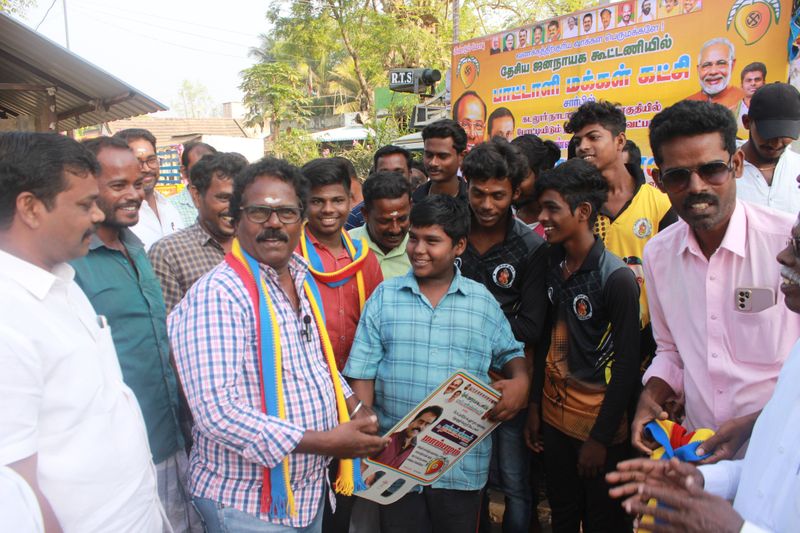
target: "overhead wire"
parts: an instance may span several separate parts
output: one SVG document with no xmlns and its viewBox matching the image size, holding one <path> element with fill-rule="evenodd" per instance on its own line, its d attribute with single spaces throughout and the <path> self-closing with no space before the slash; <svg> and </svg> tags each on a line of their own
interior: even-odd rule
<svg viewBox="0 0 800 533">
<path fill-rule="evenodd" d="M 40 21 L 35 27 L 35 31 L 38 31 L 39 28 L 44 21 L 45 21 L 49 14 L 51 10 L 54 6 L 57 0 L 53 0 L 50 5 L 47 9 L 44 15 Z"/>
<path fill-rule="evenodd" d="M 222 27 L 203 24 L 186 20 L 167 17 L 160 14 L 157 16 L 161 20 L 169 21 L 187 25 L 200 27 L 217 31 L 222 31 L 228 33 L 236 34 L 248 37 L 252 37 L 252 35 L 248 33 L 240 31 L 227 29 Z M 90 1 L 82 0 L 78 5 L 83 4 L 88 8 L 93 9 L 98 8 L 108 8 L 108 4 L 104 3 L 95 3 Z M 141 11 L 136 11 L 122 7 L 114 7 L 114 11 L 121 11 L 130 13 L 132 15 L 137 15 L 141 14 Z"/>
</svg>

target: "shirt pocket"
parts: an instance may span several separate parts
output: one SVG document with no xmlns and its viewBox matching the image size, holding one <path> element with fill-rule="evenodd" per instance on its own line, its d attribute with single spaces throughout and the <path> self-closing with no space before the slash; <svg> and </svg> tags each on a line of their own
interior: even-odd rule
<svg viewBox="0 0 800 533">
<path fill-rule="evenodd" d="M 777 332 L 784 328 L 779 326 L 784 323 L 783 316 L 785 309 L 782 304 L 778 303 L 765 310 L 755 313 L 744 313 L 733 310 L 731 328 L 731 353 L 734 360 L 746 364 L 758 366 L 773 366 L 780 363 L 784 354 L 779 353 L 780 336 Z"/>
</svg>

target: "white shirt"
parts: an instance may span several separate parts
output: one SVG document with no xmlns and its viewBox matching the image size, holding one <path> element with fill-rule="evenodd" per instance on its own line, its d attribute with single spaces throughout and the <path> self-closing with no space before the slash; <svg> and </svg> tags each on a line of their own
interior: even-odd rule
<svg viewBox="0 0 800 533">
<path fill-rule="evenodd" d="M 800 341 L 794 346 L 779 376 L 774 393 L 757 420 L 744 459 L 735 461 L 723 461 L 719 463 L 699 467 L 705 479 L 705 490 L 732 501 L 734 508 L 747 522 L 742 531 L 796 532 L 800 524 L 800 416 Z"/>
<path fill-rule="evenodd" d="M 139 212 L 139 222 L 130 228 L 133 232 L 144 244 L 145 251 L 149 251 L 150 247 L 157 241 L 164 237 L 173 233 L 185 227 L 182 217 L 176 208 L 162 195 L 158 192 L 154 191 L 158 213 L 158 217 L 146 200 L 142 202 Z"/>
<path fill-rule="evenodd" d="M 800 189 L 796 180 L 797 176 L 800 175 L 800 155 L 792 151 L 787 147 L 778 162 L 773 174 L 772 185 L 768 185 L 761 172 L 753 165 L 745 160 L 742 177 L 736 182 L 737 195 L 739 199 L 756 203 L 786 212 L 795 217 L 800 210 Z"/>
<path fill-rule="evenodd" d="M 0 466 L 0 522 L 5 530 L 20 533 L 44 533 L 43 518 L 35 495 L 29 484 L 12 469 L 4 466 Z"/>
<path fill-rule="evenodd" d="M 89 301 L 74 281 L 74 270 L 67 264 L 58 265 L 51 273 L 0 250 L 0 407 L 0 465 L 7 465 L 38 454 L 38 482 L 65 533 L 110 532 L 161 532 L 162 522 L 155 473 L 142 414 L 133 392 L 124 384 L 110 331 L 103 318 L 96 315 Z"/>
<path fill-rule="evenodd" d="M 563 38 L 572 38 L 577 37 L 579 33 L 579 29 L 578 25 L 577 25 L 570 29 L 568 24 L 565 21 L 563 28 L 563 32 L 562 34 Z"/>
</svg>

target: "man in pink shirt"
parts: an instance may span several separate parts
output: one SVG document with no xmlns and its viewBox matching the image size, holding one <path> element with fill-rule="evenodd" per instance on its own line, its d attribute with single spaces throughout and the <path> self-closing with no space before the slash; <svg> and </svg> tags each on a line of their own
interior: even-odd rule
<svg viewBox="0 0 800 533">
<path fill-rule="evenodd" d="M 730 111 L 718 104 L 685 100 L 654 116 L 650 126 L 650 143 L 658 168 L 653 174 L 657 185 L 666 192 L 681 220 L 652 239 L 644 250 L 644 266 L 657 354 L 643 380 L 645 384 L 633 421 L 632 440 L 635 447 L 648 454 L 653 443 L 645 441 L 642 431 L 647 421 L 667 417 L 664 403 L 673 398 L 684 398 L 687 429 L 710 428 L 717 432 L 697 453 L 714 453 L 706 462 L 714 462 L 735 456 L 750 434 L 756 418 L 771 396 L 782 364 L 794 341 L 800 336 L 800 319 L 784 307 L 780 286 L 780 266 L 773 260 L 791 234 L 792 216 L 737 200 L 735 177 L 742 175 L 743 153 L 735 149 L 736 121 Z"/>
</svg>

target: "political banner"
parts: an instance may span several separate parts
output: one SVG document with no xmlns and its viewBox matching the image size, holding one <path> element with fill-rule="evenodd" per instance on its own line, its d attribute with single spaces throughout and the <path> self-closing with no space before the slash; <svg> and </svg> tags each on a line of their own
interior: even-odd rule
<svg viewBox="0 0 800 533">
<path fill-rule="evenodd" d="M 637 143 L 645 155 L 649 153 L 647 134 L 650 119 L 659 111 L 683 99 L 714 101 L 730 108 L 740 122 L 755 84 L 787 80 L 789 68 L 789 41 L 792 0 L 627 0 L 597 7 L 456 44 L 452 51 L 451 96 L 453 116 L 466 129 L 470 147 L 498 135 L 511 139 L 522 134 L 535 134 L 558 143 L 565 157 L 571 135 L 564 131 L 564 123 L 583 102 L 606 100 L 620 105 L 627 117 L 627 137 Z M 760 61 L 767 71 L 766 80 L 753 80 L 750 69 Z M 747 138 L 747 132 L 740 126 L 740 137 Z"/>
<path fill-rule="evenodd" d="M 500 394 L 466 372 L 456 372 L 446 380 L 385 435 L 390 438 L 390 444 L 377 456 L 364 461 L 366 469 L 361 473 L 368 486 L 367 490 L 356 492 L 358 496 L 383 504 L 394 502 L 418 485 L 429 485 L 433 483 L 460 460 L 499 424 L 488 419 L 488 414 L 500 399 Z"/>
</svg>

